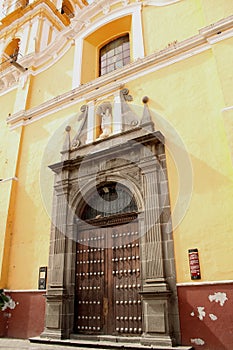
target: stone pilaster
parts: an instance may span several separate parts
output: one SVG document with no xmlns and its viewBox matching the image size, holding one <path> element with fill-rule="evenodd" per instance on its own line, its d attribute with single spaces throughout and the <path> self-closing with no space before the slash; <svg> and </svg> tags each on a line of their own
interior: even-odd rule
<svg viewBox="0 0 233 350">
<path fill-rule="evenodd" d="M 144 235 L 142 238 L 142 258 L 143 288 L 141 293 L 143 301 L 144 327 L 143 344 L 152 343 L 159 345 L 172 345 L 172 341 L 170 337 L 169 316 L 169 298 L 171 293 L 165 278 L 165 273 L 163 263 L 164 259 L 163 254 L 162 237 L 161 233 L 160 220 L 161 211 L 159 197 L 159 185 L 158 170 L 159 164 L 155 156 L 147 160 L 142 166 L 143 172 L 143 187 L 145 208 L 144 217 Z"/>
<path fill-rule="evenodd" d="M 145 209 L 144 218 L 144 231 L 145 233 L 143 243 L 143 255 L 145 262 L 143 276 L 144 283 L 150 283 L 154 281 L 163 282 L 164 280 L 163 260 L 162 251 L 161 237 L 160 222 L 159 223 L 160 216 L 159 197 L 158 188 L 158 184 L 156 164 L 154 164 L 154 158 L 151 163 L 143 164 L 143 185 Z"/>
<path fill-rule="evenodd" d="M 73 317 L 74 291 L 72 289 L 71 278 L 67 278 L 67 275 L 71 270 L 72 252 L 72 241 L 68 236 L 69 232 L 67 232 L 67 221 L 69 206 L 68 207 L 69 187 L 68 180 L 64 180 L 65 170 L 63 173 L 63 179 L 58 181 L 57 185 L 55 186 L 56 196 L 54 201 L 53 222 L 51 233 L 50 260 L 49 265 L 49 276 L 48 287 L 46 295 L 46 312 L 45 329 L 41 336 L 44 337 L 51 337 L 57 339 L 67 338 L 71 332 L 72 324 L 71 318 Z"/>
</svg>

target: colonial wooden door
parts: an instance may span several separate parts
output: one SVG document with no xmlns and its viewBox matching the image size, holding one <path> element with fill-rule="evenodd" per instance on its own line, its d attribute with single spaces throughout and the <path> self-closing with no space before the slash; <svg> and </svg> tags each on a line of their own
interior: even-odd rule
<svg viewBox="0 0 233 350">
<path fill-rule="evenodd" d="M 85 224 L 80 225 L 78 234 L 77 251 L 76 288 L 75 325 L 77 333 L 86 334 L 104 334 L 121 335 L 140 334 L 142 331 L 142 313 L 141 298 L 139 292 L 141 288 L 140 259 L 140 244 L 138 226 L 137 220 L 133 220 L 131 215 L 131 221 L 127 223 L 115 224 L 116 216 L 112 223 L 109 217 L 106 226 L 96 226 Z M 129 220 L 128 214 L 121 216 L 120 221 Z"/>
</svg>

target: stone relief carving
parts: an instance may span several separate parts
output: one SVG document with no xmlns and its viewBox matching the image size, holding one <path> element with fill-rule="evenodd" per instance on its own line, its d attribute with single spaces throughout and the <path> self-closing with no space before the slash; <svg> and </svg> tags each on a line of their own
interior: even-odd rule
<svg viewBox="0 0 233 350">
<path fill-rule="evenodd" d="M 130 164 L 126 159 L 116 158 L 111 158 L 113 159 L 108 159 L 110 160 L 100 162 L 99 167 L 99 171 L 105 171 L 110 170 L 116 168 L 124 167 Z"/>
<path fill-rule="evenodd" d="M 133 99 L 132 95 L 129 94 L 129 90 L 126 88 L 125 88 L 120 91 L 122 99 L 124 99 L 124 100 L 129 102 L 133 101 Z"/>
<path fill-rule="evenodd" d="M 138 116 L 137 114 L 130 105 L 133 100 L 132 96 L 127 88 L 124 88 L 119 91 L 119 101 L 114 100 L 112 101 L 107 100 L 99 102 L 97 101 L 93 102 L 93 106 L 95 107 L 95 111 L 88 108 L 88 105 L 83 105 L 80 109 L 81 113 L 78 117 L 78 121 L 81 121 L 79 128 L 70 144 L 69 149 L 65 148 L 68 150 L 75 151 L 80 147 L 95 141 L 105 140 L 114 134 L 116 134 L 140 127 L 148 131 L 154 131 L 154 125 L 148 104 L 149 98 L 145 95 L 142 100 L 144 107 L 142 117 Z M 122 126 L 115 131 L 115 122 L 120 124 Z M 98 147 L 102 147 L 100 143 Z M 120 103 L 120 106 L 116 105 Z"/>
<path fill-rule="evenodd" d="M 125 88 L 120 91 L 121 103 L 122 122 L 123 130 L 124 131 L 131 129 L 134 127 L 138 126 L 139 122 L 139 118 L 138 117 L 133 110 L 132 110 L 127 102 L 129 102 L 133 101 L 133 97 L 129 94 L 129 90 L 126 88 Z"/>
<path fill-rule="evenodd" d="M 17 71 L 11 72 L 13 71 L 9 71 L 12 68 L 10 67 L 6 74 L 0 78 L 0 91 L 4 89 L 9 88 L 18 83 L 19 81 L 20 72 L 19 74 Z"/>
</svg>

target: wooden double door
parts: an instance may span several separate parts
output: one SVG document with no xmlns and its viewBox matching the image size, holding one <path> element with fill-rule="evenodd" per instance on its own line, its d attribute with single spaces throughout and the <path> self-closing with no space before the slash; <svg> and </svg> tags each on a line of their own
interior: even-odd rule
<svg viewBox="0 0 233 350">
<path fill-rule="evenodd" d="M 79 229 L 77 244 L 76 292 L 75 305 L 75 332 L 83 334 L 134 335 L 142 333 L 142 309 L 140 292 L 141 288 L 140 255 L 140 244 L 138 228 L 138 222 L 134 220 L 126 224 L 106 226 L 107 227 L 93 226 L 84 223 Z"/>
</svg>

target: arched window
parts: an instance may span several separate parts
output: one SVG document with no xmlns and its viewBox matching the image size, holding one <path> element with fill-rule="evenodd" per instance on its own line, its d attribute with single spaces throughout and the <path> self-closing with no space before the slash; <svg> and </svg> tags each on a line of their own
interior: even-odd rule
<svg viewBox="0 0 233 350">
<path fill-rule="evenodd" d="M 110 42 L 104 46 L 100 49 L 100 56 L 99 75 L 101 76 L 124 66 L 130 63 L 130 48 L 129 35 L 127 34 L 125 35 L 120 37 Z"/>
<path fill-rule="evenodd" d="M 123 185 L 119 183 L 115 182 L 108 182 L 110 183 L 103 184 L 98 187 L 96 192 L 90 197 L 81 215 L 81 220 L 88 220 L 107 217 L 120 214 L 127 213 L 137 212 L 138 211 L 136 202 L 134 197 L 130 191 Z"/>
<path fill-rule="evenodd" d="M 61 14 L 65 14 L 68 18 L 73 18 L 74 16 L 74 10 L 71 4 L 68 0 L 64 0 L 62 3 Z"/>
<path fill-rule="evenodd" d="M 20 40 L 21 39 L 15 38 L 8 44 L 4 51 L 1 64 L 1 68 L 4 69 L 10 66 L 10 61 L 11 59 L 15 61 L 17 61 L 19 53 L 19 50 Z"/>
</svg>

